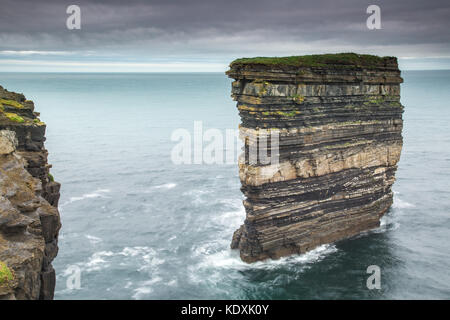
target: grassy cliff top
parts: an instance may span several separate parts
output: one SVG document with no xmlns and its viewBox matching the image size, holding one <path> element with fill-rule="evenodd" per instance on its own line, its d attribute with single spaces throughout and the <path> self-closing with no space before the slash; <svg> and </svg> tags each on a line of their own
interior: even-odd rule
<svg viewBox="0 0 450 320">
<path fill-rule="evenodd" d="M 331 65 L 353 66 L 362 67 L 371 67 L 384 66 L 387 60 L 390 61 L 397 59 L 394 57 L 383 57 L 365 54 L 347 53 L 339 53 L 335 54 L 306 55 L 302 56 L 274 57 L 265 57 L 243 58 L 234 60 L 230 65 L 230 67 L 241 65 L 256 65 L 279 66 L 308 67 L 325 67 Z"/>
</svg>

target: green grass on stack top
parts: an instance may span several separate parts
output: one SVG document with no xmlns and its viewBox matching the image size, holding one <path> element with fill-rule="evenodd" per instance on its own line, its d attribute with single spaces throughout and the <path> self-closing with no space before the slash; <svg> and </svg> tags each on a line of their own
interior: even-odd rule
<svg viewBox="0 0 450 320">
<path fill-rule="evenodd" d="M 281 66 L 312 67 L 324 67 L 330 65 L 336 65 L 351 66 L 372 68 L 385 65 L 386 61 L 396 59 L 395 57 L 383 57 L 365 54 L 347 53 L 339 53 L 335 54 L 306 55 L 302 56 L 274 57 L 265 57 L 243 58 L 234 60 L 230 65 L 230 67 L 241 65 L 258 64 L 262 65 Z"/>
</svg>

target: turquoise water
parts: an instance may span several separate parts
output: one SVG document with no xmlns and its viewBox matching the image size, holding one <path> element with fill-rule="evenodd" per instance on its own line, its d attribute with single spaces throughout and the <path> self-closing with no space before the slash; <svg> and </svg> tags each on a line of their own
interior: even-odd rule
<svg viewBox="0 0 450 320">
<path fill-rule="evenodd" d="M 318 299 L 450 298 L 450 196 L 450 71 L 403 71 L 402 102 L 406 107 L 404 117 L 404 147 L 397 175 L 394 204 L 380 228 L 354 238 L 319 248 L 305 255 L 248 265 L 241 262 L 236 253 L 228 249 L 232 234 L 244 219 L 237 165 L 173 165 L 169 154 L 175 143 L 170 138 L 174 129 L 183 128 L 193 132 L 193 121 L 202 120 L 204 128 L 235 129 L 240 121 L 234 103 L 230 97 L 230 80 L 221 74 L 0 74 L 0 84 L 9 90 L 21 92 L 34 101 L 43 121 L 48 124 L 46 145 L 55 178 L 62 183 L 60 206 L 63 226 L 60 236 L 60 251 L 53 264 L 58 274 L 55 299 Z M 368 265 L 378 265 L 381 269 L 381 290 L 368 290 L 366 285 Z M 66 282 L 74 265 L 81 269 L 81 289 L 67 289 Z"/>
</svg>

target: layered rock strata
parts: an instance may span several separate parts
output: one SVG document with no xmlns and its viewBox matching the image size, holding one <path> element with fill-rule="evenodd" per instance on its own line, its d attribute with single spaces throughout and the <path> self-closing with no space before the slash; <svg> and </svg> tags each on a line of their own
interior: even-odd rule
<svg viewBox="0 0 450 320">
<path fill-rule="evenodd" d="M 21 94 L 10 92 L 0 87 L 0 220 L 0 260 L 8 266 L 14 274 L 14 281 L 6 285 L 0 285 L 0 298 L 17 299 L 53 299 L 55 283 L 55 272 L 51 263 L 58 251 L 58 234 L 60 227 L 60 216 L 57 208 L 59 199 L 60 184 L 54 181 L 49 171 L 51 167 L 47 161 L 48 153 L 44 146 L 46 125 L 38 119 L 39 113 L 35 112 L 33 102 L 28 100 Z"/>
<path fill-rule="evenodd" d="M 305 252 L 323 244 L 354 236 L 363 231 L 378 227 L 380 219 L 393 203 L 392 187 L 402 147 L 402 119 L 403 107 L 400 103 L 400 84 L 402 80 L 396 58 L 353 54 L 340 54 L 277 58 L 249 58 L 239 59 L 231 63 L 228 76 L 236 80 L 232 83 L 232 97 L 236 100 L 242 122 L 240 131 L 244 141 L 246 153 L 240 158 L 239 169 L 246 212 L 245 222 L 234 234 L 231 247 L 240 250 L 242 261 L 251 262 Z M 279 135 L 277 148 L 268 145 L 264 151 L 278 158 L 278 163 L 263 163 L 258 159 L 253 162 L 249 161 L 248 150 L 255 144 L 260 148 L 265 148 L 260 139 L 275 132 Z"/>
</svg>

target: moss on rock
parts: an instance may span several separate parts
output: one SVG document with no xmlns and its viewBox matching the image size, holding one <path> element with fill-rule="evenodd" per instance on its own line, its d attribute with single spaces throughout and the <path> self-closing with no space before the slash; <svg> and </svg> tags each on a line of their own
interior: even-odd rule
<svg viewBox="0 0 450 320">
<path fill-rule="evenodd" d="M 14 100 L 9 100 L 0 98 L 0 104 L 1 106 L 6 105 L 14 107 L 19 109 L 23 109 L 25 107 L 22 104 Z"/>
<path fill-rule="evenodd" d="M 7 118 L 12 121 L 19 123 L 23 123 L 25 122 L 24 118 L 20 116 L 15 113 L 4 113 Z"/>
<path fill-rule="evenodd" d="M 395 60 L 395 57 L 383 57 L 365 54 L 347 53 L 339 53 L 335 54 L 329 54 L 309 55 L 299 56 L 277 57 L 265 57 L 243 58 L 234 60 L 230 65 L 230 67 L 238 65 L 257 64 L 261 65 L 278 66 L 310 67 L 325 67 L 331 65 L 351 66 L 372 68 L 385 65 L 386 60 Z"/>
<path fill-rule="evenodd" d="M 291 97 L 293 101 L 297 104 L 300 104 L 304 102 L 305 98 L 304 96 L 297 94 Z"/>
<path fill-rule="evenodd" d="M 0 261 L 0 285 L 7 285 L 10 281 L 14 280 L 14 274 L 12 270 L 8 268 L 8 267 L 5 262 Z"/>
<path fill-rule="evenodd" d="M 39 120 L 41 119 L 36 118 L 34 120 L 33 118 L 33 123 L 39 126 L 45 125 L 45 123 L 41 121 Z"/>
</svg>

